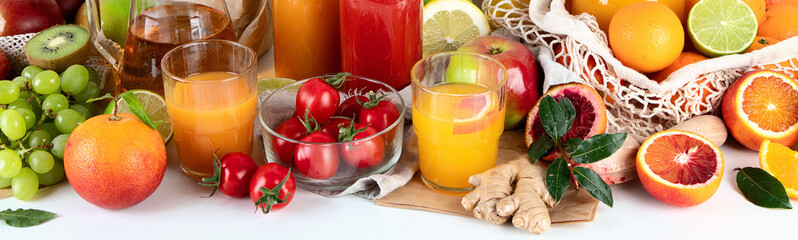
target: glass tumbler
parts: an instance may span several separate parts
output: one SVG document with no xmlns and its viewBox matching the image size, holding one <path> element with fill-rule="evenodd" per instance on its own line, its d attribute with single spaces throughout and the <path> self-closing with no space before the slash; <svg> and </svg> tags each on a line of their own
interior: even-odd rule
<svg viewBox="0 0 798 240">
<path fill-rule="evenodd" d="M 251 155 L 253 147 L 253 125 L 257 110 L 257 97 L 256 76 L 257 56 L 250 48 L 235 42 L 224 40 L 203 40 L 182 45 L 168 52 L 161 62 L 168 116 L 173 126 L 174 135 L 180 166 L 186 175 L 196 180 L 212 175 L 214 153 L 220 156 L 226 152 L 239 152 Z"/>
<path fill-rule="evenodd" d="M 430 188 L 439 192 L 461 196 L 474 188 L 468 182 L 469 177 L 494 167 L 496 163 L 499 139 L 504 129 L 506 79 L 506 69 L 502 64 L 486 56 L 472 53 L 447 52 L 429 56 L 416 63 L 411 72 L 413 97 L 412 96 L 413 127 L 418 139 L 419 161 L 423 182 Z"/>
</svg>

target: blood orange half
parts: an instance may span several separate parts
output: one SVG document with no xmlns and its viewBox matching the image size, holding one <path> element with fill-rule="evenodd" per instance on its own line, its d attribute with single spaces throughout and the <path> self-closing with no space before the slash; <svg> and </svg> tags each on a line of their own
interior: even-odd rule
<svg viewBox="0 0 798 240">
<path fill-rule="evenodd" d="M 571 128 L 562 139 L 577 138 L 585 139 L 597 134 L 606 132 L 607 119 L 605 106 L 601 96 L 595 89 L 590 86 L 579 83 L 569 83 L 551 87 L 541 98 L 547 95 L 550 96 L 559 102 L 563 98 L 568 98 L 574 106 L 576 114 Z M 525 135 L 527 147 L 537 138 L 546 133 L 538 115 L 538 111 L 540 100 L 538 101 L 528 114 Z"/>
<path fill-rule="evenodd" d="M 636 165 L 639 179 L 648 193 L 656 199 L 673 206 L 686 207 L 697 205 L 709 199 L 717 190 L 723 175 L 724 159 L 720 150 L 707 139 L 694 133 L 676 130 L 668 130 L 655 134 L 647 139 L 641 146 L 638 152 Z"/>
</svg>

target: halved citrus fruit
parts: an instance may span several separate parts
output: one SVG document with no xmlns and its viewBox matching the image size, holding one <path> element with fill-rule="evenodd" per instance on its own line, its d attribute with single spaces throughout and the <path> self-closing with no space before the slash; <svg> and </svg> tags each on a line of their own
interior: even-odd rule
<svg viewBox="0 0 798 240">
<path fill-rule="evenodd" d="M 132 94 L 137 97 L 138 100 L 144 108 L 145 111 L 153 122 L 160 122 L 157 130 L 162 137 L 165 144 L 168 144 L 173 135 L 173 127 L 169 120 L 166 109 L 166 101 L 162 96 L 148 90 L 134 89 L 121 94 Z M 124 101 L 121 97 L 117 99 L 119 108 L 117 113 L 132 113 L 126 101 Z M 114 103 L 112 102 L 106 107 L 105 114 L 113 114 Z"/>
<path fill-rule="evenodd" d="M 781 144 L 765 140 L 762 144 L 759 151 L 759 160 L 761 168 L 776 177 L 784 186 L 789 197 L 798 199 L 798 170 L 798 152 L 795 151 Z"/>
<path fill-rule="evenodd" d="M 563 98 L 568 98 L 574 106 L 576 115 L 571 128 L 562 139 L 577 138 L 585 139 L 597 134 L 605 133 L 607 123 L 606 108 L 601 96 L 593 87 L 580 83 L 568 83 L 551 87 L 541 98 L 547 95 L 552 97 L 558 102 Z M 525 132 L 525 139 L 528 146 L 543 134 L 546 134 L 538 114 L 540 99 L 530 111 L 527 116 L 527 122 Z"/>
<path fill-rule="evenodd" d="M 660 201 L 673 206 L 686 207 L 697 205 L 709 199 L 717 190 L 723 175 L 724 159 L 720 150 L 706 138 L 693 133 L 676 130 L 669 130 L 653 134 L 642 144 L 637 155 L 637 172 L 642 185 L 651 196 Z"/>
<path fill-rule="evenodd" d="M 698 51 L 709 57 L 715 57 L 743 52 L 751 46 L 757 34 L 758 24 L 756 15 L 752 8 L 744 2 L 740 0 L 702 0 L 695 4 L 688 14 L 687 25 L 688 32 L 691 39 Z"/>
<path fill-rule="evenodd" d="M 769 70 L 760 70 L 746 73 L 735 81 L 727 90 L 722 101 L 722 110 L 723 118 L 732 136 L 743 145 L 753 150 L 759 150 L 761 143 L 766 139 L 788 146 L 794 145 L 798 140 L 798 83 L 781 73 Z"/>
</svg>

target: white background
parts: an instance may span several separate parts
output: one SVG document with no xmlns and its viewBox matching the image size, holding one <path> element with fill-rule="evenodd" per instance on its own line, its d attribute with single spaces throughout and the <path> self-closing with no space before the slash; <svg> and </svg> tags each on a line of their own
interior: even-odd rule
<svg viewBox="0 0 798 240">
<path fill-rule="evenodd" d="M 300 189 L 289 206 L 266 215 L 256 212 L 250 198 L 231 198 L 219 192 L 212 198 L 201 198 L 209 193 L 209 188 L 201 186 L 180 173 L 173 144 L 169 146 L 169 164 L 163 182 L 153 195 L 138 205 L 122 210 L 107 210 L 96 207 L 81 199 L 67 183 L 39 192 L 35 201 L 25 202 L 10 198 L 0 200 L 0 209 L 33 208 L 51 211 L 59 214 L 56 218 L 39 226 L 19 230 L 0 223 L 0 240 L 27 239 L 171 239 L 322 239 L 406 239 L 410 238 L 485 239 L 672 239 L 680 238 L 695 239 L 763 239 L 767 236 L 794 240 L 798 229 L 798 210 L 773 210 L 758 207 L 746 201 L 737 188 L 734 167 L 759 166 L 757 153 L 741 146 L 731 138 L 721 149 L 725 157 L 726 167 L 720 188 L 712 198 L 699 206 L 688 208 L 671 207 L 649 196 L 637 180 L 612 187 L 615 203 L 614 209 L 600 203 L 594 222 L 562 225 L 554 225 L 546 234 L 538 235 L 514 228 L 510 223 L 497 226 L 475 219 L 421 211 L 400 209 L 377 206 L 374 202 L 353 196 L 325 198 Z M 273 75 L 271 56 L 265 56 L 261 62 L 261 77 Z M 794 207 L 798 208 L 798 201 L 792 200 Z"/>
</svg>

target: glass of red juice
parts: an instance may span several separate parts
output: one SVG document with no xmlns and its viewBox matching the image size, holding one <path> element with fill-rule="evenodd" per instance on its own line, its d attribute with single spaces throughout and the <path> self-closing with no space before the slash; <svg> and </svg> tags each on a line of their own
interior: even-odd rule
<svg viewBox="0 0 798 240">
<path fill-rule="evenodd" d="M 422 0 L 340 0 L 340 17 L 342 70 L 356 75 L 371 78 L 383 82 L 398 90 L 405 88 L 411 83 L 410 73 L 414 64 L 422 58 Z M 348 87 L 364 87 L 368 90 L 377 90 L 370 86 L 344 86 Z"/>
</svg>

